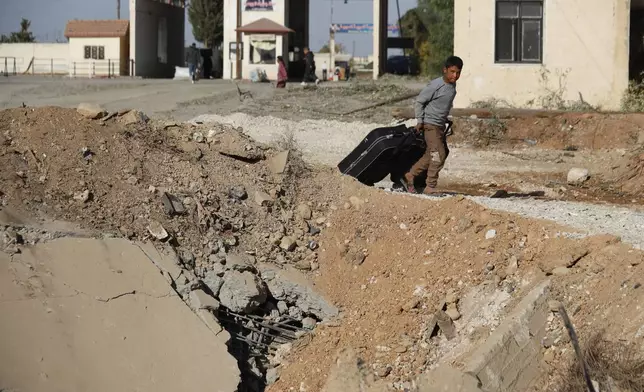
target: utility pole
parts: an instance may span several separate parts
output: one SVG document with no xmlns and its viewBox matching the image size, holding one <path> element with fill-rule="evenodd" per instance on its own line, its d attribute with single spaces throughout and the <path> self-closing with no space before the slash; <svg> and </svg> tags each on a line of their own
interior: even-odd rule
<svg viewBox="0 0 644 392">
<path fill-rule="evenodd" d="M 120 19 L 121 1 L 121 0 L 117 0 L 117 19 Z"/>
<path fill-rule="evenodd" d="M 242 68 L 241 55 L 241 49 L 242 33 L 238 30 L 241 26 L 242 16 L 242 0 L 237 0 L 237 19 L 236 23 L 237 27 L 236 36 L 236 79 L 241 79 Z"/>
</svg>

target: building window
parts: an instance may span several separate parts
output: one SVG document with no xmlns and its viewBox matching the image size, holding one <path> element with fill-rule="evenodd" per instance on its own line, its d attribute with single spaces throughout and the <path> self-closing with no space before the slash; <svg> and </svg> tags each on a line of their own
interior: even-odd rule
<svg viewBox="0 0 644 392">
<path fill-rule="evenodd" d="M 84 46 L 84 59 L 88 59 L 103 60 L 105 59 L 105 47 L 103 46 Z"/>
<path fill-rule="evenodd" d="M 276 37 L 273 35 L 254 35 L 250 37 L 250 55 L 249 59 L 251 64 L 276 64 Z"/>
<path fill-rule="evenodd" d="M 542 47 L 543 37 L 542 33 L 543 23 L 543 0 L 496 0 L 495 62 L 500 63 L 542 63 Z"/>
</svg>

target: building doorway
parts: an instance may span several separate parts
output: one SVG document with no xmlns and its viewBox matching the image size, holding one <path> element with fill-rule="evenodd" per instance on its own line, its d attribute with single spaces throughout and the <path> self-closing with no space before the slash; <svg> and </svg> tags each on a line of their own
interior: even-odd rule
<svg viewBox="0 0 644 392">
<path fill-rule="evenodd" d="M 309 38 L 310 0 L 292 0 L 287 2 L 288 4 L 287 21 L 286 26 L 295 32 L 289 33 L 287 38 L 288 46 L 287 52 L 288 54 L 288 60 L 287 58 L 289 78 L 297 79 L 301 79 L 304 74 L 303 48 L 309 46 Z"/>
<path fill-rule="evenodd" d="M 629 79 L 638 82 L 642 82 L 644 78 L 644 0 L 632 0 L 631 4 L 630 23 L 630 39 L 629 62 Z"/>
</svg>

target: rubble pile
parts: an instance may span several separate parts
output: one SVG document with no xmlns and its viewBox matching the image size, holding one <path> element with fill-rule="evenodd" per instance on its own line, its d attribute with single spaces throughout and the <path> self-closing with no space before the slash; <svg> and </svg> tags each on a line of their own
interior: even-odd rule
<svg viewBox="0 0 644 392">
<path fill-rule="evenodd" d="M 310 329 L 323 320 L 337 315 L 338 311 L 312 290 L 303 274 L 317 269 L 318 236 L 324 228 L 326 205 L 311 202 L 297 203 L 298 183 L 292 179 L 295 170 L 302 171 L 303 165 L 296 152 L 258 145 L 243 134 L 242 130 L 219 124 L 182 124 L 152 121 L 139 111 L 109 113 L 94 105 L 81 105 L 77 110 L 57 108 L 22 108 L 0 111 L 0 164 L 3 168 L 0 178 L 0 199 L 2 204 L 37 217 L 75 222 L 84 228 L 140 241 L 150 240 L 175 255 L 176 265 L 165 274 L 178 292 L 214 330 L 221 329 L 208 313 L 215 315 L 220 307 L 233 315 L 254 315 L 276 323 L 285 323 L 292 330 Z M 11 253 L 20 252 L 19 245 L 49 238 L 37 233 L 31 238 L 28 232 L 6 228 L 2 233 L 0 247 Z M 250 320 L 239 337 L 250 340 L 264 354 L 274 349 L 270 341 L 249 337 L 256 323 Z M 257 364 L 263 375 L 270 364 Z"/>
</svg>

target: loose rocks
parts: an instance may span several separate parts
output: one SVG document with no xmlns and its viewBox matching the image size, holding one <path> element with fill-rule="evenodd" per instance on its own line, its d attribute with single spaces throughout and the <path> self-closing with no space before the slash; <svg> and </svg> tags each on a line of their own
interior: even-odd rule
<svg viewBox="0 0 644 392">
<path fill-rule="evenodd" d="M 166 214 L 171 215 L 169 216 L 176 215 L 181 215 L 186 213 L 187 211 L 185 207 L 181 201 L 176 197 L 168 193 L 164 192 L 161 198 Z"/>
<path fill-rule="evenodd" d="M 270 195 L 265 192 L 260 191 L 256 191 L 255 194 L 255 201 L 258 205 L 263 206 L 269 205 L 272 204 L 273 199 Z"/>
<path fill-rule="evenodd" d="M 286 237 L 283 237 L 280 243 L 280 248 L 287 251 L 292 251 L 296 248 L 297 244 L 297 242 L 295 238 L 288 236 L 284 236 Z"/>
<path fill-rule="evenodd" d="M 293 304 L 303 311 L 311 314 L 322 320 L 330 318 L 338 315 L 338 309 L 326 301 L 322 296 L 315 292 L 308 282 L 305 276 L 293 269 L 281 270 L 274 266 L 265 264 L 259 266 L 262 277 L 265 281 L 272 296 L 279 301 L 283 301 L 287 304 Z M 281 304 L 278 301 L 278 310 Z"/>
<path fill-rule="evenodd" d="M 198 289 L 191 292 L 190 295 L 190 302 L 195 310 L 206 309 L 214 311 L 218 310 L 220 304 L 216 299 L 206 293 L 202 290 Z"/>
<path fill-rule="evenodd" d="M 251 312 L 266 302 L 267 296 L 266 288 L 259 277 L 248 271 L 241 272 L 235 271 L 227 271 L 223 278 L 224 282 L 219 293 L 219 298 L 222 305 L 235 312 Z"/>
<path fill-rule="evenodd" d="M 74 199 L 82 202 L 85 203 L 89 201 L 91 197 L 91 192 L 88 190 L 84 190 L 84 191 L 74 194 Z"/>
<path fill-rule="evenodd" d="M 289 154 L 289 150 L 281 152 L 270 158 L 269 158 L 267 162 L 272 173 L 277 174 L 281 174 L 285 172 L 288 161 Z"/>
<path fill-rule="evenodd" d="M 157 221 L 151 221 L 149 225 L 148 226 L 148 230 L 150 234 L 154 237 L 159 240 L 164 240 L 169 237 L 168 233 L 162 225 Z"/>
<path fill-rule="evenodd" d="M 139 124 L 143 124 L 149 122 L 149 118 L 142 112 L 135 110 L 131 110 L 122 116 L 121 121 L 126 125 Z"/>
<path fill-rule="evenodd" d="M 230 189 L 229 194 L 230 197 L 236 200 L 243 200 L 247 199 L 248 195 L 244 187 L 239 186 L 235 186 Z"/>
<path fill-rule="evenodd" d="M 297 208 L 297 215 L 301 218 L 305 220 L 309 220 L 312 216 L 312 212 L 310 207 L 306 204 L 300 204 Z"/>
<path fill-rule="evenodd" d="M 573 168 L 568 172 L 567 179 L 567 183 L 573 185 L 577 185 L 581 184 L 586 181 L 590 178 L 589 171 L 588 169 L 578 168 Z"/>
<path fill-rule="evenodd" d="M 351 196 L 349 199 L 350 205 L 357 210 L 358 210 L 362 209 L 365 203 L 365 201 L 355 196 Z"/>
<path fill-rule="evenodd" d="M 203 283 L 212 291 L 213 295 L 218 296 L 221 288 L 224 283 L 223 277 L 225 272 L 221 264 L 215 264 L 215 269 L 207 272 L 203 279 Z"/>
<path fill-rule="evenodd" d="M 103 117 L 107 112 L 103 108 L 98 105 L 89 103 L 82 103 L 77 107 L 77 112 L 86 118 L 91 119 L 97 119 Z"/>
</svg>

